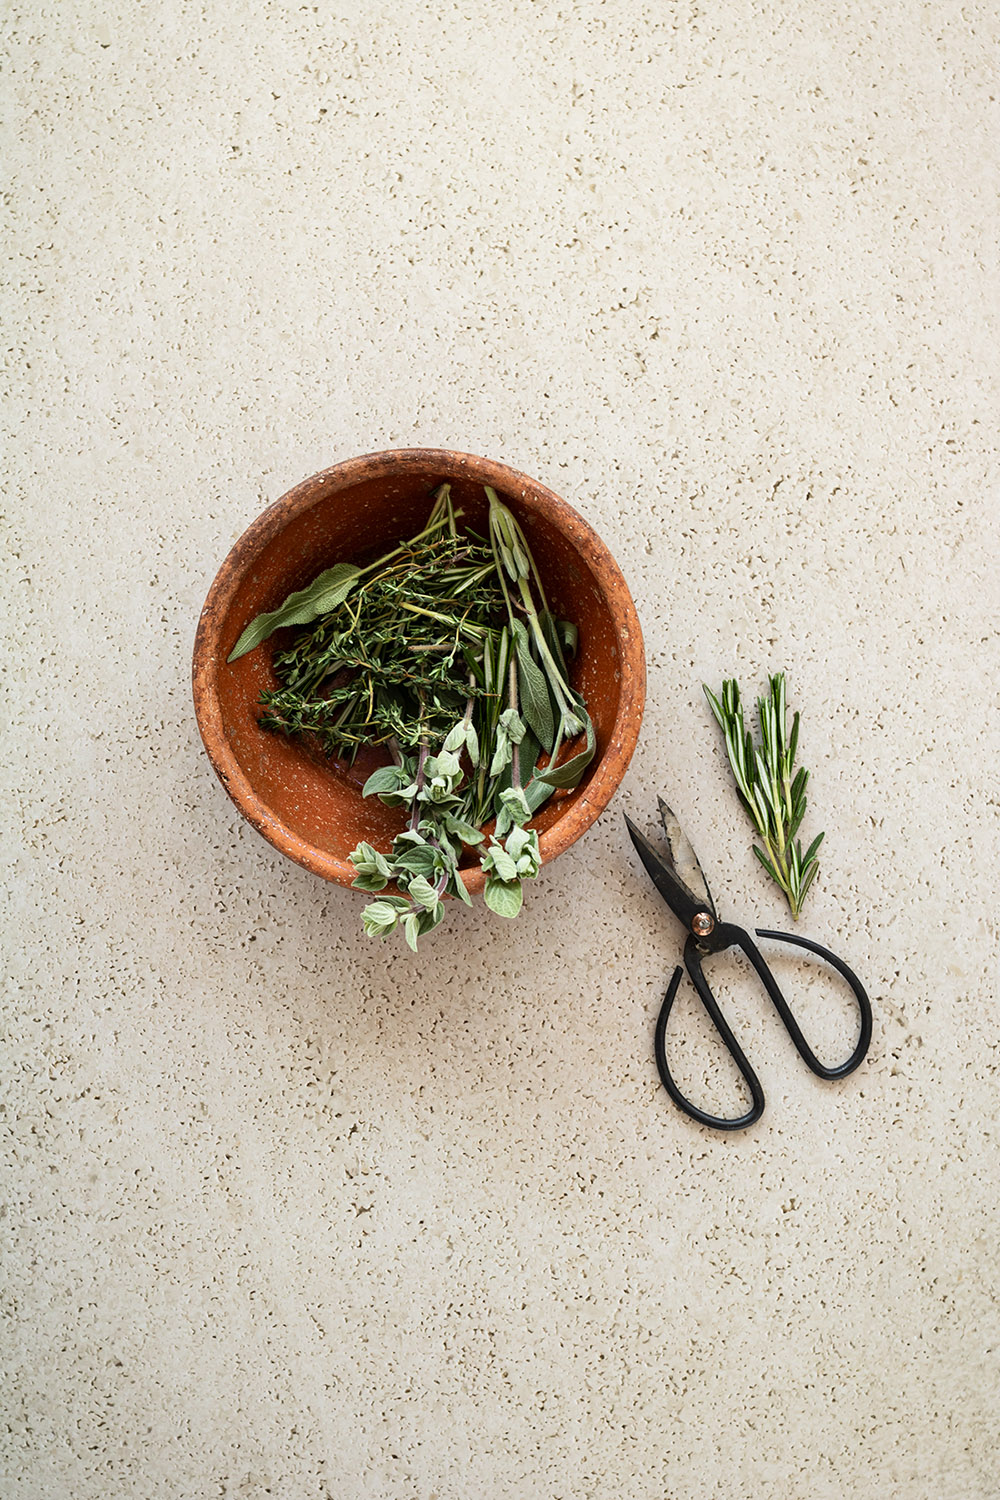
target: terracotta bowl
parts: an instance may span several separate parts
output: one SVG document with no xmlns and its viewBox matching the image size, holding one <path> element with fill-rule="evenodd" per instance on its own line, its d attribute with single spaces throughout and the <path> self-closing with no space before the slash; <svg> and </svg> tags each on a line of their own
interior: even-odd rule
<svg viewBox="0 0 1000 1500">
<path fill-rule="evenodd" d="M 420 529 L 429 511 L 433 489 L 445 479 L 469 524 L 485 533 L 487 506 L 482 486 L 492 485 L 523 525 L 555 612 L 579 626 L 579 649 L 571 670 L 574 687 L 585 696 L 599 745 L 588 774 L 574 791 L 556 794 L 535 818 L 544 863 L 567 849 L 600 815 L 622 779 L 636 744 L 644 704 L 645 672 L 641 632 L 628 588 L 613 558 L 589 525 L 564 501 L 533 480 L 497 462 L 447 450 L 410 449 L 377 453 L 342 462 L 300 483 L 255 520 L 229 553 L 209 591 L 196 635 L 193 666 L 194 701 L 200 732 L 214 769 L 241 813 L 275 847 L 321 877 L 349 886 L 355 873 L 347 854 L 363 839 L 386 851 L 404 825 L 402 814 L 360 794 L 370 770 L 387 759 L 382 752 L 365 752 L 351 768 L 258 727 L 258 701 L 262 689 L 276 685 L 272 655 L 290 636 L 285 630 L 230 665 L 226 659 L 247 623 L 334 563 L 372 557 Z M 482 890 L 483 876 L 472 856 L 462 875 L 470 891 Z"/>
</svg>

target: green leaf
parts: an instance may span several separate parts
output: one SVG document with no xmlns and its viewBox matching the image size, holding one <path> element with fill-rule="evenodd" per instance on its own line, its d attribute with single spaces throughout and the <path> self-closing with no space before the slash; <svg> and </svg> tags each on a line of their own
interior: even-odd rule
<svg viewBox="0 0 1000 1500">
<path fill-rule="evenodd" d="M 421 936 L 433 930 L 442 922 L 445 914 L 445 907 L 442 901 L 432 910 L 424 910 L 419 913 L 419 928 Z"/>
<path fill-rule="evenodd" d="M 473 906 L 472 899 L 465 885 L 457 865 L 452 868 L 450 875 L 450 887 L 453 893 L 468 906 Z M 443 915 L 443 902 L 442 904 L 442 917 Z"/>
<path fill-rule="evenodd" d="M 489 684 L 490 691 L 497 693 L 505 697 L 507 689 L 507 677 L 511 648 L 511 641 L 510 630 L 506 627 L 501 631 L 497 641 L 492 673 Z"/>
<path fill-rule="evenodd" d="M 530 841 L 533 835 L 525 828 L 517 825 L 510 833 L 505 842 L 506 851 L 512 858 L 516 860 Z"/>
<path fill-rule="evenodd" d="M 552 795 L 554 789 L 553 785 L 540 780 L 539 775 L 535 775 L 524 789 L 525 797 L 532 815 L 536 813 Z"/>
<path fill-rule="evenodd" d="M 812 842 L 807 850 L 805 855 L 802 860 L 802 867 L 804 871 L 815 858 L 818 850 L 825 836 L 825 832 L 821 832 Z"/>
<path fill-rule="evenodd" d="M 519 880 L 507 882 L 491 876 L 487 880 L 484 892 L 484 903 L 496 914 L 506 918 L 513 918 L 517 916 L 523 903 L 523 890 Z"/>
<path fill-rule="evenodd" d="M 435 909 L 440 901 L 440 895 L 425 877 L 418 874 L 409 884 L 409 894 L 414 901 L 431 910 Z"/>
<path fill-rule="evenodd" d="M 780 790 L 775 783 L 773 769 L 765 764 L 759 752 L 754 752 L 758 775 L 758 783 L 762 793 L 775 819 L 780 822 L 781 814 L 781 807 Z"/>
<path fill-rule="evenodd" d="M 404 919 L 403 925 L 405 940 L 414 953 L 418 952 L 418 946 L 417 941 L 420 934 L 420 914 L 413 912 Z"/>
<path fill-rule="evenodd" d="M 518 827 L 512 830 L 505 843 L 506 852 L 516 861 L 516 874 L 522 878 L 534 878 L 538 873 L 541 863 L 541 859 L 537 832 Z"/>
<path fill-rule="evenodd" d="M 395 863 L 397 868 L 415 875 L 429 876 L 434 872 L 437 858 L 434 848 L 428 843 L 418 847 L 413 847 L 407 852 L 397 857 Z"/>
<path fill-rule="evenodd" d="M 432 777 L 441 777 L 452 779 L 461 775 L 461 768 L 459 756 L 444 748 L 435 760 L 427 760 L 427 774 Z"/>
<path fill-rule="evenodd" d="M 503 837 L 513 826 L 522 826 L 530 820 L 532 810 L 523 788 L 508 787 L 502 790 L 496 799 L 497 820 L 495 829 L 497 837 Z"/>
<path fill-rule="evenodd" d="M 565 657 L 572 659 L 577 655 L 579 639 L 579 634 L 577 626 L 568 620 L 558 619 L 547 613 L 545 619 L 552 620 L 557 640 Z"/>
<path fill-rule="evenodd" d="M 497 729 L 494 754 L 489 769 L 489 774 L 492 779 L 497 778 L 512 761 L 512 748 L 507 734 L 503 730 L 501 725 Z"/>
<path fill-rule="evenodd" d="M 482 842 L 485 836 L 483 832 L 467 821 L 456 815 L 445 811 L 442 815 L 442 821 L 446 829 L 464 844 L 472 846 Z"/>
<path fill-rule="evenodd" d="M 808 870 L 805 874 L 799 895 L 799 900 L 798 904 L 800 908 L 805 896 L 809 890 L 814 879 L 818 872 L 819 867 L 817 861 L 810 865 Z"/>
<path fill-rule="evenodd" d="M 707 699 L 712 712 L 721 728 L 726 732 L 726 719 L 722 706 L 719 701 L 706 684 L 702 683 L 703 691 Z"/>
<path fill-rule="evenodd" d="M 555 724 L 547 679 L 532 657 L 527 631 L 521 621 L 515 621 L 513 627 L 518 670 L 518 683 L 522 716 L 533 731 L 542 746 L 549 752 L 553 749 L 555 734 Z"/>
<path fill-rule="evenodd" d="M 463 658 L 467 668 L 471 673 L 477 685 L 483 687 L 486 681 L 486 670 L 484 660 L 467 645 L 463 644 L 462 649 Z M 484 642 L 484 656 L 489 650 L 489 637 Z"/>
<path fill-rule="evenodd" d="M 348 856 L 357 869 L 378 869 L 381 856 L 376 849 L 363 840 Z"/>
<path fill-rule="evenodd" d="M 257 615 L 243 631 L 227 661 L 232 662 L 262 643 L 277 629 L 288 626 L 308 624 L 339 606 L 347 597 L 361 569 L 349 563 L 340 563 L 321 573 L 304 589 L 291 593 L 277 610 Z"/>
<path fill-rule="evenodd" d="M 498 727 L 507 736 L 511 743 L 519 745 L 524 738 L 526 730 L 525 725 L 516 709 L 508 708 L 500 716 Z"/>
<path fill-rule="evenodd" d="M 586 711 L 581 709 L 585 719 L 586 741 L 585 749 L 573 757 L 555 768 L 549 767 L 534 778 L 553 788 L 571 789 L 577 786 L 596 752 L 596 736 L 592 722 Z"/>
<path fill-rule="evenodd" d="M 526 784 L 534 774 L 539 756 L 540 748 L 539 742 L 530 727 L 526 727 L 525 736 L 519 747 L 519 765 L 520 777 L 522 784 Z"/>
<path fill-rule="evenodd" d="M 424 845 L 427 841 L 424 835 L 425 826 L 422 822 L 420 830 L 408 829 L 402 833 L 398 834 L 394 842 L 394 849 L 396 844 L 406 845 L 410 844 L 415 845 Z"/>
<path fill-rule="evenodd" d="M 773 865 L 764 853 L 758 846 L 754 845 L 753 852 L 769 876 L 781 886 L 782 882 Z"/>
<path fill-rule="evenodd" d="M 460 753 L 466 742 L 467 725 L 464 719 L 451 728 L 445 739 L 442 747 L 445 752 Z"/>
<path fill-rule="evenodd" d="M 370 936 L 384 936 L 396 926 L 399 918 L 399 898 L 382 898 L 365 908 L 362 914 L 363 923 L 366 933 Z M 409 908 L 409 903 L 402 902 L 403 909 Z"/>
<path fill-rule="evenodd" d="M 364 785 L 362 791 L 362 796 L 379 795 L 398 792 L 402 785 L 408 781 L 410 773 L 402 767 L 390 765 L 378 768 L 369 776 Z"/>
<path fill-rule="evenodd" d="M 482 863 L 484 869 L 493 872 L 501 881 L 508 882 L 515 880 L 517 876 L 516 862 L 507 851 L 497 844 L 492 844 Z"/>
</svg>

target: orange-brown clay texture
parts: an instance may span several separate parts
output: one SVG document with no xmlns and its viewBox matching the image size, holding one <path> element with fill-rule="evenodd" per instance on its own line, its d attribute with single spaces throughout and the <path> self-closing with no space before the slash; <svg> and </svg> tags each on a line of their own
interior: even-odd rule
<svg viewBox="0 0 1000 1500">
<path fill-rule="evenodd" d="M 362 838 L 386 850 L 402 824 L 400 815 L 360 791 L 377 758 L 360 757 L 353 767 L 309 752 L 300 744 L 260 729 L 257 721 L 260 690 L 274 684 L 273 656 L 286 631 L 231 664 L 226 659 L 247 623 L 336 562 L 374 555 L 417 531 L 429 512 L 433 488 L 446 479 L 469 525 L 485 532 L 487 507 L 483 486 L 492 486 L 516 514 L 528 537 L 553 608 L 579 628 L 579 649 L 572 669 L 573 685 L 584 695 L 595 727 L 598 749 L 592 767 L 575 791 L 556 794 L 536 818 L 543 863 L 565 851 L 601 814 L 621 781 L 637 742 L 644 704 L 645 672 L 641 631 L 625 578 L 600 538 L 569 504 L 530 478 L 498 462 L 448 450 L 408 449 L 370 454 L 343 462 L 303 481 L 263 513 L 240 538 L 223 563 L 206 599 L 194 646 L 193 685 L 199 727 L 214 768 L 239 810 L 274 846 L 323 878 L 349 885 L 356 873 L 347 856 Z M 474 859 L 462 871 L 471 891 L 482 889 L 483 875 Z"/>
</svg>

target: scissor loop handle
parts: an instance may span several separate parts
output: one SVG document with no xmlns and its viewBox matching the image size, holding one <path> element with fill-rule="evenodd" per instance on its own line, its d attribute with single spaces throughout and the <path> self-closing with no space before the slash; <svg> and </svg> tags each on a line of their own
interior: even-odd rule
<svg viewBox="0 0 1000 1500">
<path fill-rule="evenodd" d="M 750 1092 L 751 1106 L 743 1115 L 733 1118 L 712 1115 L 696 1105 L 682 1093 L 672 1076 L 667 1062 L 665 1040 L 668 1021 L 684 970 L 678 966 L 672 977 L 658 1017 L 654 1039 L 654 1054 L 661 1082 L 674 1103 L 686 1114 L 699 1123 L 719 1130 L 730 1131 L 745 1128 L 755 1123 L 763 1113 L 765 1100 L 760 1081 L 723 1014 L 703 974 L 698 943 L 692 935 L 685 943 L 684 965 L 707 1013 Z M 739 944 L 741 936 L 750 942 L 749 936 L 740 929 L 719 924 L 713 937 L 721 949 Z"/>
<path fill-rule="evenodd" d="M 858 1005 L 860 1024 L 857 1045 L 844 1063 L 831 1068 L 823 1065 L 810 1048 L 781 994 L 770 970 L 757 949 L 762 967 L 754 964 L 801 1056 L 814 1073 L 825 1080 L 836 1080 L 847 1076 L 856 1069 L 865 1058 L 872 1038 L 873 1020 L 870 1000 L 859 978 L 842 959 L 821 945 L 799 935 L 772 930 L 756 929 L 756 937 L 785 943 L 815 954 L 841 975 L 853 992 Z M 754 963 L 748 948 L 744 950 Z"/>
<path fill-rule="evenodd" d="M 822 1064 L 809 1046 L 763 955 L 748 933 L 736 925 L 719 923 L 712 936 L 711 951 L 715 953 L 737 946 L 749 960 L 803 1060 L 816 1075 L 829 1081 L 844 1078 L 857 1068 L 867 1053 L 872 1033 L 872 1013 L 869 998 L 859 979 L 839 957 L 811 940 L 787 933 L 757 929 L 757 937 L 788 943 L 818 955 L 844 978 L 852 990 L 859 1008 L 860 1032 L 857 1044 L 847 1061 L 831 1069 Z M 678 966 L 672 977 L 657 1020 L 654 1042 L 654 1054 L 661 1082 L 676 1106 L 699 1123 L 720 1130 L 730 1131 L 745 1128 L 756 1122 L 764 1112 L 765 1100 L 761 1084 L 720 1008 L 702 970 L 703 949 L 692 935 L 685 944 L 684 965 L 701 1002 L 751 1094 L 751 1107 L 743 1115 L 733 1118 L 714 1116 L 698 1107 L 681 1092 L 670 1072 L 666 1056 L 666 1029 L 684 969 Z"/>
</svg>

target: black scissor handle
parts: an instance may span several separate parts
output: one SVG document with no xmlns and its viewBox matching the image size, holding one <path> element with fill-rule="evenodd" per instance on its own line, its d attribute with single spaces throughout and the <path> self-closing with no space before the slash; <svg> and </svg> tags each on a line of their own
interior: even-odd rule
<svg viewBox="0 0 1000 1500">
<path fill-rule="evenodd" d="M 828 1069 L 809 1047 L 765 959 L 747 931 L 734 925 L 719 923 L 713 933 L 712 952 L 719 952 L 737 946 L 751 963 L 803 1060 L 816 1075 L 827 1080 L 841 1079 L 857 1068 L 866 1055 L 872 1035 L 872 1013 L 868 996 L 856 975 L 842 960 L 822 946 L 797 935 L 757 929 L 758 937 L 785 942 L 812 952 L 832 966 L 846 981 L 857 999 L 861 1023 L 858 1043 L 845 1063 Z M 721 1010 L 702 971 L 702 950 L 693 937 L 689 937 L 684 948 L 684 965 L 706 1011 L 749 1090 L 752 1105 L 743 1115 L 733 1118 L 710 1115 L 682 1094 L 668 1068 L 665 1042 L 667 1025 L 684 969 L 678 966 L 672 977 L 658 1017 L 654 1039 L 654 1054 L 661 1082 L 676 1106 L 697 1122 L 715 1129 L 730 1131 L 745 1128 L 756 1122 L 763 1113 L 765 1100 L 761 1084 Z"/>
<path fill-rule="evenodd" d="M 744 949 L 777 1007 L 798 1051 L 813 1072 L 824 1080 L 836 1080 L 847 1076 L 856 1069 L 865 1058 L 872 1038 L 873 1020 L 870 1000 L 858 977 L 842 959 L 821 945 L 799 935 L 770 930 L 756 929 L 756 937 L 786 943 L 817 955 L 843 977 L 853 992 L 858 1005 L 860 1022 L 858 1042 L 846 1062 L 831 1068 L 821 1064 L 809 1046 L 782 996 L 765 961 L 755 948 L 762 967 L 758 966 L 748 949 Z"/>
<path fill-rule="evenodd" d="M 745 1128 L 756 1122 L 763 1113 L 765 1102 L 762 1086 L 719 1006 L 702 971 L 700 951 L 694 938 L 689 936 L 684 951 L 685 966 L 700 999 L 750 1092 L 751 1106 L 747 1112 L 736 1118 L 713 1116 L 696 1105 L 682 1093 L 672 1076 L 667 1062 L 665 1041 L 667 1025 L 684 969 L 679 966 L 674 971 L 658 1017 L 654 1039 L 654 1054 L 661 1082 L 674 1103 L 686 1114 L 699 1123 L 719 1130 L 730 1131 Z M 724 946 L 741 945 L 740 937 L 750 938 L 740 929 L 726 929 Z"/>
</svg>

